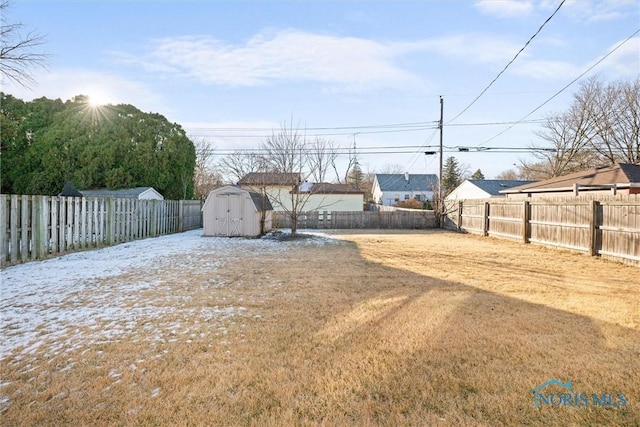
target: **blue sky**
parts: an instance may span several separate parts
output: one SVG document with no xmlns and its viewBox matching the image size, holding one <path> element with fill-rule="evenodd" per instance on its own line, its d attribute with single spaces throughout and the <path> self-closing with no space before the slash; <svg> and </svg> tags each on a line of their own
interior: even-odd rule
<svg viewBox="0 0 640 427">
<path fill-rule="evenodd" d="M 28 89 L 3 81 L 2 90 L 27 101 L 42 96 L 65 100 L 82 93 L 104 103 L 129 103 L 145 111 L 157 112 L 182 125 L 193 139 L 204 139 L 221 154 L 233 148 L 254 148 L 285 121 L 301 125 L 310 137 L 320 135 L 343 147 L 356 143 L 362 154 L 358 157 L 365 170 L 382 170 L 387 164 L 398 164 L 411 173 L 438 173 L 438 157 L 423 155 L 440 141 L 435 125 L 440 115 L 439 95 L 444 99 L 444 147 L 486 147 L 525 148 L 542 143 L 534 132 L 541 130 L 539 119 L 568 108 L 579 81 L 516 126 L 497 136 L 510 126 L 489 124 L 518 121 L 558 92 L 640 28 L 640 1 L 568 0 L 500 78 L 464 114 L 452 121 L 500 72 L 559 5 L 562 0 L 436 1 L 179 1 L 162 0 L 98 1 L 14 0 L 7 19 L 46 36 L 45 50 L 50 56 L 49 68 L 35 71 L 36 85 Z M 634 78 L 640 74 L 640 38 L 637 34 L 582 78 L 598 75 L 605 81 Z M 531 155 L 524 153 L 472 152 L 449 153 L 474 170 L 480 168 L 489 179 Z M 384 154 L 365 154 L 375 147 L 396 147 L 375 149 Z M 404 124 L 422 123 L 408 131 Z"/>
</svg>

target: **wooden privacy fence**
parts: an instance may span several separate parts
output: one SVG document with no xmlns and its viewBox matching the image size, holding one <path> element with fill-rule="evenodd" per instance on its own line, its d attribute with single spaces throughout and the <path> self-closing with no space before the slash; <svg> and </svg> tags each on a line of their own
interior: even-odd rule
<svg viewBox="0 0 640 427">
<path fill-rule="evenodd" d="M 300 213 L 298 217 L 298 228 L 303 229 L 416 229 L 436 228 L 434 211 L 398 211 L 388 212 L 354 211 L 325 211 L 321 212 L 313 211 Z M 291 222 L 290 215 L 284 212 L 273 212 L 273 228 L 291 228 Z"/>
<path fill-rule="evenodd" d="M 189 230 L 202 227 L 201 202 L 196 200 L 170 201 L 100 198 L 0 195 L 0 262 L 1 266 L 9 265 L 85 249 L 112 245 L 128 241 Z"/>
<path fill-rule="evenodd" d="M 569 198 L 549 200 L 526 200 L 510 201 L 506 199 L 473 200 L 459 201 L 448 204 L 445 225 L 463 231 L 485 235 L 511 238 L 527 243 L 531 242 L 587 252 L 591 255 L 602 255 L 640 265 L 640 198 L 634 195 L 605 198 L 598 200 L 591 199 Z"/>
</svg>

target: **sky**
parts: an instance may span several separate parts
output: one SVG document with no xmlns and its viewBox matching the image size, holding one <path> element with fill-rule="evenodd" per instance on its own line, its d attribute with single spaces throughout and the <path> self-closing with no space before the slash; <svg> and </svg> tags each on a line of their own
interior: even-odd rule
<svg viewBox="0 0 640 427">
<path fill-rule="evenodd" d="M 472 172 L 479 168 L 490 179 L 522 160 L 532 160 L 531 146 L 548 146 L 537 135 L 545 118 L 568 109 L 581 83 L 594 75 L 606 82 L 636 79 L 640 73 L 640 0 L 566 0 L 549 21 L 562 0 L 396 1 L 268 1 L 76 0 L 14 0 L 4 19 L 46 37 L 42 50 L 50 56 L 47 69 L 33 69 L 36 83 L 27 88 L 3 80 L 1 90 L 26 101 L 41 97 L 66 100 L 81 93 L 102 104 L 132 104 L 143 111 L 158 113 L 181 125 L 193 140 L 208 143 L 218 158 L 236 148 L 252 149 L 283 127 L 298 127 L 309 139 L 324 138 L 343 148 L 339 166 L 347 163 L 346 149 L 355 145 L 363 170 L 381 172 L 390 166 L 412 173 L 439 173 L 439 156 L 423 154 L 438 150 L 440 139 L 438 123 L 442 106 L 444 157 L 454 156 Z"/>
</svg>

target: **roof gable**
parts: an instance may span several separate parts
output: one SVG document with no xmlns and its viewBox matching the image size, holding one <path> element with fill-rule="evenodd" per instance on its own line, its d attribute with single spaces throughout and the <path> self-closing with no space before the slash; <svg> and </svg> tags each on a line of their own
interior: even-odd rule
<svg viewBox="0 0 640 427">
<path fill-rule="evenodd" d="M 375 178 L 381 191 L 417 191 L 430 192 L 437 188 L 438 182 L 438 177 L 434 174 L 408 174 L 408 180 L 406 179 L 407 175 L 405 174 L 376 174 Z"/>
</svg>

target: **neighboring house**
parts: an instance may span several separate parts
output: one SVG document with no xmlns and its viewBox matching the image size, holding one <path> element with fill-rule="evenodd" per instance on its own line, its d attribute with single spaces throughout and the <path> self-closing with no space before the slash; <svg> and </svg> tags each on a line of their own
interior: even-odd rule
<svg viewBox="0 0 640 427">
<path fill-rule="evenodd" d="M 203 236 L 240 236 L 253 237 L 261 235 L 261 221 L 264 221 L 264 232 L 270 231 L 272 226 L 272 212 L 273 208 L 267 196 L 260 193 L 236 186 L 224 186 L 210 192 L 202 208 L 203 216 Z"/>
<path fill-rule="evenodd" d="M 438 183 L 438 177 L 434 174 L 376 174 L 374 180 L 372 191 L 373 198 L 376 203 L 384 205 L 391 206 L 400 201 L 415 199 L 421 201 L 433 201 L 434 190 L 437 191 Z"/>
<path fill-rule="evenodd" d="M 60 193 L 59 192 L 58 196 L 67 197 L 83 197 L 83 195 L 75 186 L 71 181 L 68 181 L 64 186 Z"/>
<path fill-rule="evenodd" d="M 455 200 L 484 199 L 494 197 L 504 197 L 504 194 L 499 193 L 502 190 L 506 190 L 514 187 L 532 183 L 535 181 L 517 180 L 483 180 L 467 179 L 450 193 L 446 198 L 447 201 Z"/>
<path fill-rule="evenodd" d="M 164 200 L 163 194 L 161 194 L 152 187 L 137 187 L 135 188 L 129 188 L 113 190 L 102 189 L 88 190 L 81 190 L 81 192 L 84 197 L 99 198 L 123 198 L 143 200 Z"/>
<path fill-rule="evenodd" d="M 591 169 L 553 178 L 500 191 L 509 198 L 563 196 L 571 197 L 581 195 L 622 194 L 640 194 L 640 165 L 624 163 L 619 163 L 612 166 Z"/>
<path fill-rule="evenodd" d="M 306 188 L 301 191 L 307 191 L 300 194 L 304 204 L 301 211 L 363 211 L 364 201 L 364 191 L 358 190 L 354 187 L 350 185 L 345 184 L 315 183 Z"/>
<path fill-rule="evenodd" d="M 254 172 L 246 175 L 238 182 L 238 186 L 260 193 L 266 193 L 271 201 L 274 210 L 279 211 L 291 211 L 292 201 L 292 191 L 296 191 L 299 187 L 301 183 L 301 177 L 300 173 L 270 173 Z"/>
</svg>

